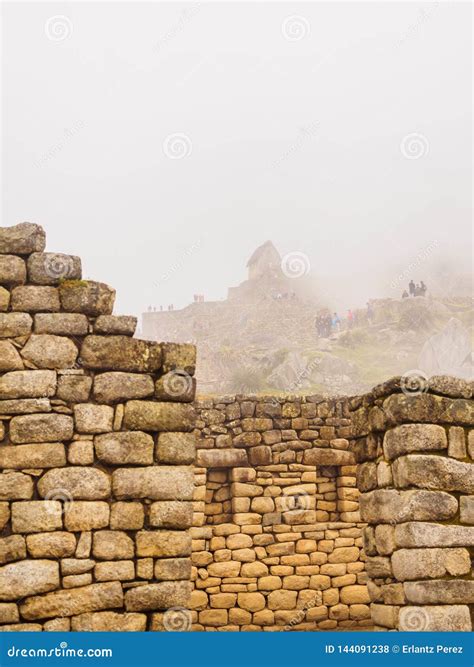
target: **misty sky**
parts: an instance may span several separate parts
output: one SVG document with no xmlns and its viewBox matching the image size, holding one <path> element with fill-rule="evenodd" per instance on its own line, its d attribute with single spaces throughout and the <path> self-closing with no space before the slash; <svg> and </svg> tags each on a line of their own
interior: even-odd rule
<svg viewBox="0 0 474 667">
<path fill-rule="evenodd" d="M 435 240 L 433 258 L 454 258 L 458 267 L 469 271 L 471 247 L 471 6 L 467 3 L 341 3 L 324 3 L 188 3 L 130 2 L 4 3 L 2 63 L 2 226 L 30 220 L 46 227 L 49 249 L 81 255 L 84 277 L 104 281 L 117 288 L 117 313 L 138 314 L 149 305 L 187 305 L 195 292 L 217 300 L 246 277 L 245 263 L 256 246 L 271 238 L 282 254 L 297 251 L 309 256 L 312 277 L 337 284 L 357 306 L 369 297 L 390 295 L 390 280 Z"/>
</svg>

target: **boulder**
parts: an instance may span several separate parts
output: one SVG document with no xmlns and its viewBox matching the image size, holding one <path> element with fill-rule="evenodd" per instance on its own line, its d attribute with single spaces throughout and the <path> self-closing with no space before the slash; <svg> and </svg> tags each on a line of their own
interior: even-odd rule
<svg viewBox="0 0 474 667">
<path fill-rule="evenodd" d="M 194 427 L 195 415 L 194 408 L 188 404 L 161 402 L 131 400 L 126 403 L 124 419 L 124 428 L 132 430 L 159 431 L 190 431 Z"/>
<path fill-rule="evenodd" d="M 124 599 L 121 584 L 118 582 L 95 583 L 84 587 L 57 591 L 42 596 L 29 598 L 21 605 L 20 610 L 22 617 L 28 620 L 79 615 L 79 614 L 106 609 L 122 608 Z"/>
<path fill-rule="evenodd" d="M 404 454 L 413 452 L 434 451 L 446 450 L 448 446 L 446 432 L 441 426 L 432 424 L 404 424 L 387 431 L 385 434 L 383 444 L 384 453 L 387 459 L 392 460 Z"/>
<path fill-rule="evenodd" d="M 56 389 L 56 372 L 48 370 L 28 370 L 24 371 L 14 371 L 6 373 L 0 377 L 0 399 L 31 398 L 50 397 L 54 396 Z"/>
<path fill-rule="evenodd" d="M 32 329 L 33 320 L 31 316 L 27 313 L 12 312 L 8 313 L 2 312 L 0 315 L 0 338 L 12 338 L 29 335 Z"/>
<path fill-rule="evenodd" d="M 154 444 L 153 439 L 149 434 L 139 431 L 122 431 L 107 433 L 96 436 L 94 443 L 97 458 L 105 463 L 113 465 L 135 464 L 144 465 L 153 465 Z"/>
<path fill-rule="evenodd" d="M 59 292 L 62 309 L 68 312 L 81 313 L 94 317 L 102 315 L 111 315 L 115 300 L 115 290 L 107 285 L 99 282 L 78 280 L 67 280 L 62 282 L 59 287 Z"/>
<path fill-rule="evenodd" d="M 103 403 L 113 403 L 127 400 L 144 398 L 153 395 L 154 389 L 153 381 L 151 376 L 143 374 L 119 372 L 107 372 L 95 376 L 94 381 L 93 395 L 96 401 Z"/>
<path fill-rule="evenodd" d="M 81 359 L 84 367 L 99 370 L 110 370 L 115 371 L 151 373 L 158 371 L 161 366 L 161 347 L 158 343 L 131 338 L 127 336 L 101 336 L 91 335 L 84 339 L 81 349 Z"/>
<path fill-rule="evenodd" d="M 34 252 L 43 252 L 46 242 L 46 236 L 42 227 L 36 224 L 27 222 L 24 222 L 10 227 L 0 227 L 0 254 L 9 254 L 28 255 Z"/>
<path fill-rule="evenodd" d="M 59 312 L 60 306 L 58 290 L 54 287 L 27 285 L 14 287 L 11 293 L 11 307 L 13 311 L 28 312 Z"/>
<path fill-rule="evenodd" d="M 51 591 L 59 587 L 60 583 L 59 572 L 59 564 L 55 561 L 37 559 L 39 560 L 25 560 L 8 564 L 0 568 L 0 600 L 18 600 L 27 596 L 37 595 Z M 28 616 L 23 617 L 29 620 Z"/>
<path fill-rule="evenodd" d="M 38 285 L 58 285 L 64 280 L 80 280 L 82 276 L 81 259 L 77 256 L 60 253 L 44 252 L 34 252 L 29 256 L 27 261 L 28 277 L 29 282 Z"/>
<path fill-rule="evenodd" d="M 21 285 L 26 282 L 26 266 L 24 260 L 14 255 L 10 255 L 0 254 L 0 285 L 10 286 Z"/>
<path fill-rule="evenodd" d="M 66 313 L 36 313 L 34 317 L 34 330 L 35 334 L 47 334 L 61 336 L 83 336 L 87 335 L 89 326 L 88 320 L 86 316 L 82 314 Z"/>
<path fill-rule="evenodd" d="M 116 335 L 123 335 L 132 336 L 134 335 L 137 323 L 137 318 L 130 316 L 123 316 L 101 315 L 95 320 L 93 330 L 95 334 Z"/>
<path fill-rule="evenodd" d="M 154 584 L 149 584 L 130 589 L 125 594 L 125 607 L 127 611 L 151 611 L 159 609 L 167 610 L 173 607 L 182 607 L 187 608 L 191 592 L 191 583 L 183 581 L 172 582 L 166 581 Z"/>
<path fill-rule="evenodd" d="M 5 446 L 0 447 L 0 467 L 12 469 L 45 468 L 51 468 L 60 467 L 66 465 L 66 457 L 64 445 L 61 443 L 46 443 L 40 444 Z"/>
<path fill-rule="evenodd" d="M 10 422 L 10 439 L 12 443 L 32 443 L 49 442 L 71 440 L 73 436 L 73 421 L 71 417 L 67 415 L 55 414 L 33 414 L 13 417 Z"/>
<path fill-rule="evenodd" d="M 40 479 L 38 483 L 38 493 L 42 497 L 58 497 L 88 500 L 99 500 L 109 498 L 111 491 L 110 480 L 108 475 L 104 472 L 96 468 L 76 466 L 78 467 L 57 468 L 47 471 Z"/>
<path fill-rule="evenodd" d="M 24 367 L 23 362 L 15 346 L 10 341 L 0 340 L 0 372 L 22 370 Z"/>
</svg>

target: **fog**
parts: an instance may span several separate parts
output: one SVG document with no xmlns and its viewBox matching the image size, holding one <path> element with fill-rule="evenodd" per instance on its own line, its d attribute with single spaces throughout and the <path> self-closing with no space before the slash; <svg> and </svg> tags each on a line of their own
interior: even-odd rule
<svg viewBox="0 0 474 667">
<path fill-rule="evenodd" d="M 28 220 L 45 226 L 49 249 L 81 255 L 85 277 L 111 283 L 117 290 L 117 313 L 139 314 L 150 305 L 183 307 L 199 292 L 208 300 L 225 299 L 228 288 L 246 279 L 245 262 L 257 246 L 271 238 L 280 253 L 304 252 L 315 289 L 331 295 L 331 304 L 341 308 L 362 306 L 371 297 L 398 296 L 409 279 L 430 281 L 437 275 L 471 272 L 471 6 L 467 3 L 297 3 L 36 2 L 3 4 L 2 91 L 2 226 Z"/>
</svg>

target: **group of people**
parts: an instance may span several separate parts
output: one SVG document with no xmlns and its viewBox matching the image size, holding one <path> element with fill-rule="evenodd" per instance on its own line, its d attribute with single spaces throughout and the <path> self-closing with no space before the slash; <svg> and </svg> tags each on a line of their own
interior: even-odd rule
<svg viewBox="0 0 474 667">
<path fill-rule="evenodd" d="M 422 281 L 418 284 L 415 284 L 414 280 L 410 280 L 408 287 L 408 291 L 405 289 L 402 294 L 402 298 L 406 298 L 420 296 L 424 297 L 426 293 L 427 289 L 426 284 Z"/>
<path fill-rule="evenodd" d="M 315 326 L 318 337 L 329 337 L 332 333 L 336 333 L 344 329 L 351 329 L 360 323 L 360 318 L 365 321 L 362 311 L 354 311 L 348 309 L 344 322 L 337 312 L 330 313 L 329 309 L 324 309 L 317 314 L 315 321 Z M 366 319 L 370 325 L 374 319 L 374 311 L 371 303 L 367 301 L 367 306 Z"/>
</svg>

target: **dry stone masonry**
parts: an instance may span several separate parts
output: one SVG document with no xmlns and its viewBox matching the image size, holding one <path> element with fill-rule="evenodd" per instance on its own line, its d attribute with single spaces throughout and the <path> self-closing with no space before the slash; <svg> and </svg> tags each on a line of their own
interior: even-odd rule
<svg viewBox="0 0 474 667">
<path fill-rule="evenodd" d="M 191 520 L 194 455 L 194 387 L 195 349 L 190 345 L 164 344 L 133 339 L 136 318 L 112 315 L 116 291 L 102 283 L 82 280 L 80 258 L 68 255 L 45 252 L 45 233 L 38 225 L 23 223 L 0 232 L 0 630 L 132 630 L 159 630 L 166 626 L 166 609 L 189 606 L 191 559 Z"/>
</svg>

